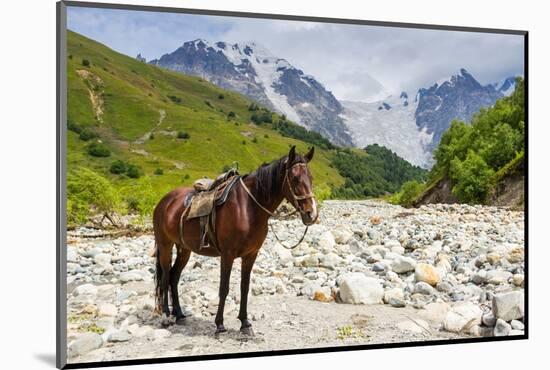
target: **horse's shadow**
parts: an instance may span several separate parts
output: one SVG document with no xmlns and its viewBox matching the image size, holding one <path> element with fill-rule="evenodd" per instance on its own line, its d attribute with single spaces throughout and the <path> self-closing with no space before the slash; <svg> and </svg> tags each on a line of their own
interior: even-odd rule
<svg viewBox="0 0 550 370">
<path fill-rule="evenodd" d="M 175 324 L 165 328 L 173 334 L 181 334 L 188 337 L 198 337 L 209 338 L 214 340 L 225 341 L 229 340 L 239 342 L 262 342 L 264 341 L 262 333 L 257 333 L 253 336 L 245 335 L 240 332 L 239 327 L 233 327 L 226 325 L 227 332 L 215 334 L 215 330 L 216 328 L 213 320 L 198 316 L 187 316 L 185 320 L 182 324 Z M 153 325 L 157 328 L 161 328 L 160 320 L 157 320 Z"/>
</svg>

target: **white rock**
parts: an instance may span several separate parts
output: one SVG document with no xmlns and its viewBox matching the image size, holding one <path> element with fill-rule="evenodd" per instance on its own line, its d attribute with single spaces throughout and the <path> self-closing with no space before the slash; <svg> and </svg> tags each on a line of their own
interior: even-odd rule
<svg viewBox="0 0 550 370">
<path fill-rule="evenodd" d="M 463 331 L 467 331 L 475 326 L 481 324 L 482 311 L 480 307 L 473 303 L 469 302 L 461 302 L 454 305 L 447 313 L 444 322 L 444 326 L 445 330 L 458 333 Z"/>
<path fill-rule="evenodd" d="M 125 342 L 130 340 L 132 336 L 131 335 L 127 330 L 120 330 L 113 332 L 109 335 L 108 340 L 108 342 Z"/>
<path fill-rule="evenodd" d="M 421 282 L 417 282 L 414 287 L 414 292 L 417 293 L 426 295 L 430 295 L 435 293 L 434 288 L 426 282 L 420 281 Z"/>
<path fill-rule="evenodd" d="M 524 314 L 524 294 L 523 290 L 519 291 L 514 291 L 506 293 L 501 293 L 493 295 L 492 306 L 493 312 L 496 318 L 506 321 L 510 321 L 515 319 L 519 319 L 523 318 Z"/>
<path fill-rule="evenodd" d="M 140 281 L 144 279 L 142 273 L 138 271 L 128 271 L 120 274 L 119 277 L 120 281 L 124 283 L 132 281 Z"/>
<path fill-rule="evenodd" d="M 498 285 L 499 284 L 506 283 L 513 275 L 513 274 L 507 271 L 497 270 L 492 270 L 487 272 L 487 281 L 492 284 Z"/>
<path fill-rule="evenodd" d="M 102 337 L 98 334 L 89 332 L 79 335 L 78 338 L 69 344 L 68 353 L 69 357 L 79 356 L 101 347 L 103 343 Z"/>
<path fill-rule="evenodd" d="M 333 235 L 330 231 L 325 231 L 317 238 L 316 242 L 317 248 L 324 252 L 328 252 L 332 251 L 336 243 L 335 239 Z"/>
<path fill-rule="evenodd" d="M 72 247 L 68 247 L 67 250 L 67 262 L 77 263 L 79 258 L 78 253 Z"/>
<path fill-rule="evenodd" d="M 113 304 L 109 303 L 101 303 L 98 307 L 98 316 L 101 317 L 112 317 L 117 315 L 118 311 L 117 307 Z"/>
<path fill-rule="evenodd" d="M 508 336 L 510 332 L 512 329 L 510 325 L 508 323 L 501 319 L 497 319 L 496 324 L 494 328 L 494 335 L 495 337 L 502 336 Z"/>
<path fill-rule="evenodd" d="M 320 266 L 333 270 L 342 263 L 342 258 L 337 255 L 337 254 L 333 253 L 329 253 L 325 255 L 323 255 L 319 258 L 319 262 Z"/>
<path fill-rule="evenodd" d="M 509 323 L 511 324 L 511 328 L 515 330 L 524 330 L 524 326 L 523 322 L 517 320 L 513 320 Z"/>
<path fill-rule="evenodd" d="M 353 233 L 350 229 L 345 226 L 341 225 L 337 225 L 332 231 L 332 233 L 334 237 L 334 241 L 339 244 L 345 244 L 352 238 L 353 234 Z"/>
<path fill-rule="evenodd" d="M 111 264 L 111 255 L 106 253 L 100 253 L 96 255 L 95 254 L 94 261 L 95 263 L 100 266 L 107 266 Z"/>
<path fill-rule="evenodd" d="M 79 286 L 74 289 L 73 294 L 75 296 L 93 296 L 97 295 L 98 290 L 97 287 L 91 284 L 84 284 Z"/>
<path fill-rule="evenodd" d="M 421 319 L 415 319 L 414 321 L 410 320 L 398 322 L 396 326 L 401 330 L 404 331 L 408 331 L 416 333 L 430 332 L 430 328 L 428 323 L 425 321 Z"/>
<path fill-rule="evenodd" d="M 381 302 L 384 294 L 384 290 L 377 279 L 368 277 L 361 273 L 348 273 L 342 278 L 340 286 L 340 297 L 344 303 L 359 304 L 377 304 Z"/>
<path fill-rule="evenodd" d="M 385 290 L 384 297 L 384 303 L 389 304 L 394 307 L 404 307 L 405 305 L 405 301 L 403 289 L 399 288 L 393 288 L 386 291 Z"/>
<path fill-rule="evenodd" d="M 397 273 L 404 273 L 408 272 L 413 271 L 415 270 L 416 262 L 413 258 L 409 257 L 398 256 L 398 257 L 393 260 L 391 264 L 392 271 L 396 272 Z"/>
<path fill-rule="evenodd" d="M 278 257 L 280 265 L 285 265 L 290 262 L 293 261 L 293 257 L 291 251 L 285 248 L 277 242 L 272 248 L 273 253 Z"/>
<path fill-rule="evenodd" d="M 480 270 L 471 276 L 471 281 L 476 284 L 483 284 L 487 282 L 487 272 L 484 270 Z"/>
<path fill-rule="evenodd" d="M 488 313 L 483 315 L 482 318 L 482 322 L 485 326 L 492 327 L 496 324 L 496 318 L 492 312 L 490 312 Z"/>
</svg>

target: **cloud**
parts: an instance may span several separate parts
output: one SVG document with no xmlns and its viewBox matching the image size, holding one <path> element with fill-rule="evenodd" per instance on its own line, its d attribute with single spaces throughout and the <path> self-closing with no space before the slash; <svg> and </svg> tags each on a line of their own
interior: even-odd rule
<svg viewBox="0 0 550 370">
<path fill-rule="evenodd" d="M 69 7 L 68 27 L 127 55 L 134 56 L 140 53 L 148 59 L 157 58 L 176 49 L 185 41 L 202 38 L 214 41 L 239 42 L 256 41 L 306 73 L 314 76 L 340 99 L 368 101 L 404 91 L 414 94 L 418 88 L 430 86 L 436 81 L 457 73 L 460 68 L 465 68 L 483 84 L 495 82 L 511 76 L 524 74 L 523 55 L 523 36 L 512 35 L 354 25 L 209 16 Z"/>
</svg>

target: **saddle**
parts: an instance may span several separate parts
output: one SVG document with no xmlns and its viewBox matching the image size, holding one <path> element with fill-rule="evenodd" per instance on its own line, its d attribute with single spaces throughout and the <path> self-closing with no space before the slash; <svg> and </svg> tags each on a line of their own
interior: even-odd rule
<svg viewBox="0 0 550 370">
<path fill-rule="evenodd" d="M 220 175 L 214 180 L 206 178 L 196 180 L 193 185 L 194 191 L 190 192 L 184 201 L 184 205 L 185 209 L 180 219 L 180 239 L 183 244 L 183 224 L 184 216 L 187 220 L 199 218 L 200 228 L 200 249 L 211 244 L 219 250 L 216 242 L 215 227 L 216 207 L 223 205 L 226 201 L 231 190 L 239 178 L 238 172 L 234 169 Z"/>
</svg>

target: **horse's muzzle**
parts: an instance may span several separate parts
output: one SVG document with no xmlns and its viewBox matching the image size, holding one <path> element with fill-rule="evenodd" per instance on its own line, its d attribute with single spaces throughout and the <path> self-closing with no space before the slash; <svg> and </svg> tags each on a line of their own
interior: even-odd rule
<svg viewBox="0 0 550 370">
<path fill-rule="evenodd" d="M 300 213 L 302 221 L 304 225 L 309 226 L 313 225 L 317 220 L 318 216 L 317 212 L 313 211 L 306 211 Z"/>
</svg>

